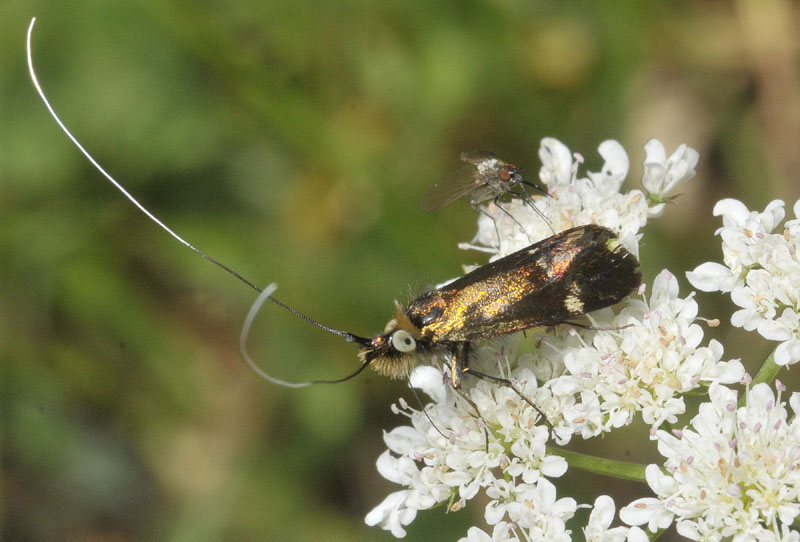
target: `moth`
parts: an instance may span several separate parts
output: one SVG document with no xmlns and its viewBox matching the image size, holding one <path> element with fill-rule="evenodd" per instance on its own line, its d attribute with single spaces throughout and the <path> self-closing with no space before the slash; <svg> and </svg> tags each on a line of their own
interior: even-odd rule
<svg viewBox="0 0 800 542">
<path fill-rule="evenodd" d="M 640 285 L 641 275 L 638 259 L 622 246 L 614 232 L 602 226 L 591 224 L 576 227 L 559 233 L 476 269 L 445 285 L 431 290 L 413 300 L 404 308 L 395 302 L 395 314 L 386 325 L 383 332 L 372 337 L 364 337 L 327 326 L 314 320 L 272 296 L 270 290 L 263 290 L 234 270 L 195 247 L 174 232 L 145 208 L 119 183 L 105 171 L 64 125 L 48 101 L 34 72 L 30 49 L 32 22 L 28 32 L 28 60 L 31 77 L 38 93 L 52 116 L 62 130 L 99 172 L 154 222 L 182 244 L 260 293 L 259 301 L 268 300 L 308 322 L 358 345 L 361 365 L 355 372 L 340 380 L 320 380 L 291 384 L 271 377 L 256 367 L 257 371 L 273 382 L 298 387 L 318 383 L 338 383 L 352 378 L 370 366 L 380 374 L 393 378 L 407 378 L 414 368 L 435 358 L 442 360 L 449 369 L 450 383 L 475 407 L 461 389 L 463 376 L 470 375 L 510 387 L 534 407 L 539 408 L 517 391 L 510 380 L 481 373 L 470 368 L 470 351 L 475 342 L 539 326 L 554 326 L 586 313 L 616 304 Z M 497 177 L 515 179 L 518 172 L 513 165 L 497 163 Z M 244 331 L 241 350 L 250 363 L 244 345 Z M 490 192 L 495 190 L 490 183 L 484 188 Z"/>
<path fill-rule="evenodd" d="M 429 360 L 432 354 L 449 361 L 450 378 L 454 388 L 460 388 L 462 376 L 468 374 L 497 381 L 497 378 L 477 373 L 469 368 L 469 354 L 472 343 L 535 327 L 554 326 L 589 312 L 617 304 L 641 284 L 640 266 L 636 257 L 621 245 L 615 233 L 602 226 L 591 224 L 566 230 L 481 267 L 439 288 L 430 291 L 411 301 L 405 310 L 397 304 L 395 316 L 387 324 L 383 333 L 370 339 L 353 337 L 360 346 L 359 357 L 364 365 L 371 365 L 379 373 L 392 378 L 406 377 L 414 367 Z"/>
</svg>

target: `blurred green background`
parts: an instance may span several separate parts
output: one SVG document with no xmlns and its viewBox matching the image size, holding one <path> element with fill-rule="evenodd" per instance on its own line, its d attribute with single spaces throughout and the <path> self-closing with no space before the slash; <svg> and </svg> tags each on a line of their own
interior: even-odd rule
<svg viewBox="0 0 800 542">
<path fill-rule="evenodd" d="M 369 373 L 341 386 L 289 390 L 262 382 L 242 361 L 237 343 L 240 326 L 255 293 L 182 247 L 146 219 L 101 178 L 59 131 L 34 93 L 24 65 L 24 36 L 31 15 L 39 17 L 32 42 L 40 79 L 57 111 L 86 147 L 154 213 L 191 242 L 261 285 L 277 281 L 277 297 L 322 322 L 366 336 L 380 330 L 393 311 L 392 302 L 460 272 L 460 264 L 486 261 L 455 247 L 475 232 L 476 215 L 464 200 L 431 214 L 418 211 L 419 196 L 456 164 L 461 150 L 487 149 L 536 173 L 540 138 L 556 136 L 598 169 L 597 144 L 618 138 L 632 155 L 629 188 L 640 188 L 642 144 L 658 136 L 670 151 L 684 141 L 702 154 L 697 176 L 662 218 L 648 225 L 641 254 L 647 281 L 668 266 L 689 291 L 683 272 L 721 255 L 711 209 L 721 197 L 738 197 L 757 210 L 774 198 L 797 199 L 800 125 L 797 3 L 780 1 L 700 2 L 421 2 L 276 0 L 272 2 L 104 1 L 11 0 L 0 6 L 0 251 L 3 273 L 0 337 L 2 417 L 2 531 L 4 540 L 126 541 L 131 540 L 393 540 L 390 534 L 363 525 L 363 516 L 396 487 L 378 476 L 374 464 L 383 447 L 381 431 L 405 422 L 388 408 L 407 388 Z M 299 380 L 340 377 L 357 367 L 356 348 L 267 305 L 252 335 L 252 351 L 276 376 Z M 455 540 L 483 518 L 480 498 L 458 513 L 424 512 L 410 528 L 407 540 Z M 624 504 L 646 488 L 568 474 L 562 491 L 587 503 L 609 491 Z M 709 332 L 752 367 L 770 351 L 772 345 L 724 325 Z M 591 446 L 598 454 L 647 461 L 646 432 L 639 427 Z M 726 321 L 732 306 L 720 296 L 700 294 L 701 314 Z"/>
</svg>

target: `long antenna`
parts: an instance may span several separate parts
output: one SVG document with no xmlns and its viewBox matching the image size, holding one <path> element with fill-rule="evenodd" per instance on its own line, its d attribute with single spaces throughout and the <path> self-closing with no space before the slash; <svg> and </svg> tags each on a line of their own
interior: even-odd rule
<svg viewBox="0 0 800 542">
<path fill-rule="evenodd" d="M 33 17 L 29 26 L 26 43 L 27 61 L 30 75 L 37 92 L 53 118 L 61 129 L 93 166 L 132 203 L 149 218 L 180 243 L 202 257 L 235 277 L 243 283 L 261 294 L 265 294 L 262 289 L 236 271 L 197 248 L 178 235 L 149 211 L 103 168 L 82 145 L 61 120 L 45 95 L 34 69 L 32 56 L 31 37 L 36 18 Z M 320 323 L 294 309 L 268 294 L 262 297 L 269 300 L 283 309 L 328 332 L 342 337 L 349 342 L 355 342 L 362 345 L 368 344 L 370 340 L 345 331 L 335 329 Z"/>
<path fill-rule="evenodd" d="M 364 361 L 360 367 L 354 372 L 347 376 L 336 380 L 318 380 L 302 382 L 290 382 L 274 377 L 266 372 L 260 367 L 256 363 L 249 355 L 246 344 L 249 333 L 256 315 L 265 301 L 271 299 L 271 295 L 277 288 L 276 283 L 271 283 L 261 292 L 249 310 L 240 334 L 240 351 L 248 364 L 259 376 L 272 383 L 286 387 L 295 388 L 301 388 L 316 384 L 335 384 L 344 382 L 353 378 L 359 374 L 370 364 L 369 360 Z"/>
</svg>

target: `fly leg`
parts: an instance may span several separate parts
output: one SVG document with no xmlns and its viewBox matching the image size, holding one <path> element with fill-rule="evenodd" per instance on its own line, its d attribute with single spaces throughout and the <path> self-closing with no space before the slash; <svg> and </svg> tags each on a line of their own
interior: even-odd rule
<svg viewBox="0 0 800 542">
<path fill-rule="evenodd" d="M 525 187 L 526 185 L 533 188 L 543 193 L 548 197 L 552 197 L 548 193 L 539 187 L 527 181 L 522 180 L 519 184 L 520 190 L 522 191 L 522 195 L 512 192 L 516 195 L 521 197 L 525 202 L 548 226 L 553 234 L 554 236 L 556 233 L 550 222 L 541 211 L 535 205 L 529 193 Z"/>
<path fill-rule="evenodd" d="M 524 233 L 526 232 L 525 227 L 509 212 L 500 205 L 499 202 L 500 194 L 493 199 L 493 203 L 504 213 L 513 221 L 520 227 L 520 231 Z"/>
<path fill-rule="evenodd" d="M 477 211 L 487 217 L 493 222 L 497 238 L 497 243 L 496 247 L 500 249 L 500 242 L 501 244 L 500 236 L 496 221 L 492 216 L 482 209 L 480 207 L 478 203 L 474 202 L 470 202 L 470 205 Z"/>
</svg>

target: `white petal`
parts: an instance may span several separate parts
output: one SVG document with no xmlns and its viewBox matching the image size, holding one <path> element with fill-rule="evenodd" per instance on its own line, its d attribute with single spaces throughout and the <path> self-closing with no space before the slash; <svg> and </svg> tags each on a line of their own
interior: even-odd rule
<svg viewBox="0 0 800 542">
<path fill-rule="evenodd" d="M 546 476 L 553 478 L 562 476 L 568 470 L 568 462 L 562 457 L 553 455 L 549 455 L 544 458 L 539 467 L 542 473 Z"/>
<path fill-rule="evenodd" d="M 648 218 L 658 218 L 662 215 L 666 208 L 666 203 L 658 203 L 648 208 L 647 213 Z"/>
<path fill-rule="evenodd" d="M 619 514 L 622 521 L 629 525 L 641 525 L 646 524 L 665 512 L 662 504 L 660 500 L 655 498 L 641 498 L 634 501 L 621 509 Z M 668 523 L 664 528 L 670 524 Z"/>
<path fill-rule="evenodd" d="M 648 542 L 651 540 L 648 536 L 645 531 L 638 527 L 633 526 L 629 529 L 627 537 L 627 542 Z"/>
<path fill-rule="evenodd" d="M 543 183 L 548 186 L 554 186 L 560 184 L 568 184 L 572 176 L 571 168 L 572 168 L 573 159 L 569 149 L 561 142 L 553 138 L 544 138 L 541 142 L 539 152 L 539 156 L 543 166 L 540 170 L 540 178 Z"/>
<path fill-rule="evenodd" d="M 794 334 L 792 330 L 787 329 L 783 323 L 779 321 L 767 320 L 760 320 L 757 326 L 758 333 L 768 340 L 777 341 L 787 341 L 792 338 Z"/>
<path fill-rule="evenodd" d="M 651 194 L 661 195 L 663 187 L 663 182 L 667 173 L 664 162 L 658 162 L 646 160 L 643 166 L 644 170 L 642 181 L 643 187 Z"/>
<path fill-rule="evenodd" d="M 784 201 L 777 199 L 771 201 L 766 207 L 764 212 L 760 214 L 760 221 L 764 226 L 765 230 L 768 232 L 772 231 L 778 223 L 782 221 L 785 215 L 784 205 L 785 205 Z"/>
<path fill-rule="evenodd" d="M 388 480 L 401 485 L 406 485 L 410 484 L 412 477 L 417 471 L 416 466 L 413 460 L 407 457 L 396 458 L 387 450 L 379 456 L 376 464 L 379 474 Z"/>
<path fill-rule="evenodd" d="M 443 403 L 446 399 L 446 388 L 440 371 L 434 367 L 427 365 L 423 365 L 416 368 L 409 377 L 409 382 L 411 386 L 424 392 L 429 396 L 437 403 Z"/>
<path fill-rule="evenodd" d="M 666 151 L 662 142 L 656 138 L 652 138 L 643 146 L 646 154 L 645 163 L 657 163 L 664 164 L 666 161 Z"/>
<path fill-rule="evenodd" d="M 750 212 L 743 203 L 735 199 L 729 198 L 718 201 L 715 205 L 713 211 L 713 216 L 723 216 L 723 225 L 728 226 L 735 226 L 740 227 L 744 225 L 750 214 Z"/>
<path fill-rule="evenodd" d="M 389 449 L 397 454 L 404 455 L 411 455 L 416 447 L 422 446 L 425 442 L 425 436 L 412 426 L 399 426 L 388 432 L 384 432 L 384 441 Z"/>
<path fill-rule="evenodd" d="M 505 515 L 506 511 L 505 506 L 501 505 L 494 501 L 489 503 L 486 507 L 484 516 L 486 521 L 489 525 L 494 525 L 501 521 Z"/>
<path fill-rule="evenodd" d="M 706 262 L 697 267 L 692 271 L 685 274 L 691 285 L 699 290 L 707 292 L 719 291 L 724 292 L 731 291 L 735 283 L 735 279 L 730 269 L 722 264 L 711 262 Z"/>
<path fill-rule="evenodd" d="M 695 521 L 686 520 L 682 520 L 677 522 L 676 529 L 679 534 L 684 537 L 690 540 L 698 540 L 701 538 L 701 534 Z"/>
<path fill-rule="evenodd" d="M 780 344 L 777 348 L 775 352 L 774 358 L 777 365 L 783 366 L 796 363 L 800 360 L 800 340 L 796 339 L 791 339 Z"/>
<path fill-rule="evenodd" d="M 668 304 L 670 300 L 677 298 L 679 288 L 676 277 L 668 270 L 664 268 L 656 277 L 653 282 L 650 299 L 651 306 L 663 304 Z"/>
<path fill-rule="evenodd" d="M 615 504 L 612 498 L 607 495 L 601 495 L 595 500 L 593 509 L 590 514 L 588 523 L 596 528 L 600 528 L 604 530 L 609 528 L 614 518 L 616 511 Z"/>
<path fill-rule="evenodd" d="M 737 359 L 733 360 L 716 362 L 709 376 L 713 379 L 722 383 L 735 384 L 740 382 L 743 377 L 745 372 L 744 367 L 740 360 Z"/>
<path fill-rule="evenodd" d="M 405 536 L 407 532 L 401 527 L 411 523 L 416 515 L 416 510 L 404 508 L 402 508 L 409 491 L 404 490 L 393 493 L 386 497 L 383 502 L 371 510 L 365 518 L 365 523 L 370 526 L 378 525 L 385 530 L 390 530 L 396 538 L 401 538 Z"/>
<path fill-rule="evenodd" d="M 598 152 L 605 161 L 603 168 L 603 173 L 607 172 L 611 175 L 625 177 L 629 169 L 629 159 L 626 152 L 620 143 L 614 140 L 606 140 L 601 143 L 598 148 Z"/>
<path fill-rule="evenodd" d="M 459 542 L 492 542 L 492 537 L 488 534 L 479 528 L 474 526 L 469 528 L 467 532 L 467 536 L 460 539 L 459 538 Z"/>
</svg>

